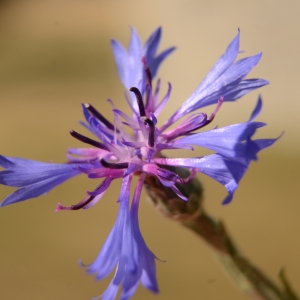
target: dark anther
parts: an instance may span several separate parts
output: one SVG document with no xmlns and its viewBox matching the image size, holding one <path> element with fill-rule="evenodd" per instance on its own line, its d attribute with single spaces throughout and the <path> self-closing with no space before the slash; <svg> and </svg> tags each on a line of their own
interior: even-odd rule
<svg viewBox="0 0 300 300">
<path fill-rule="evenodd" d="M 145 107 L 148 108 L 150 100 L 151 90 L 150 86 L 149 85 L 148 83 L 146 86 L 146 90 L 145 103 Z"/>
<path fill-rule="evenodd" d="M 134 93 L 135 94 L 139 109 L 140 113 L 141 118 L 146 116 L 143 100 L 141 93 L 138 88 L 134 87 L 132 87 L 131 89 L 130 87 L 130 91 Z"/>
<path fill-rule="evenodd" d="M 64 206 L 59 203 L 58 204 L 55 211 L 57 212 L 61 210 L 78 210 L 83 208 L 87 208 L 85 207 L 94 200 L 95 196 L 89 195 L 88 194 L 83 200 L 78 203 L 74 205 L 68 206 Z"/>
<path fill-rule="evenodd" d="M 95 117 L 104 124 L 110 129 L 114 131 L 115 130 L 115 126 L 109 121 L 100 113 L 90 104 L 88 103 L 86 103 L 85 106 L 94 117 Z"/>
<path fill-rule="evenodd" d="M 128 168 L 129 164 L 127 163 L 110 163 L 106 161 L 103 159 L 101 159 L 100 162 L 102 165 L 104 167 L 112 169 L 124 169 Z"/>
<path fill-rule="evenodd" d="M 105 145 L 99 142 L 84 136 L 80 134 L 73 130 L 70 130 L 70 133 L 73 137 L 82 142 L 96 147 L 104 150 L 108 150 Z"/>
<path fill-rule="evenodd" d="M 71 206 L 71 210 L 78 210 L 83 208 L 91 202 L 95 197 L 95 196 L 88 195 L 84 200 L 75 205 L 73 205 Z"/>
<path fill-rule="evenodd" d="M 150 119 L 146 119 L 145 122 L 146 123 L 149 125 L 149 130 L 150 128 L 149 132 L 148 143 L 149 147 L 153 148 L 154 146 L 155 129 L 155 125 L 154 124 Z"/>
<path fill-rule="evenodd" d="M 142 60 L 142 62 L 144 66 L 144 68 L 146 75 L 146 96 L 145 107 L 148 107 L 150 99 L 150 97 L 152 90 L 152 76 L 149 68 L 146 61 L 146 59 L 143 55 Z"/>
<path fill-rule="evenodd" d="M 147 64 L 146 59 L 144 56 L 142 59 L 142 63 L 143 63 L 146 75 L 147 84 L 152 88 L 152 76 L 149 68 Z"/>
</svg>

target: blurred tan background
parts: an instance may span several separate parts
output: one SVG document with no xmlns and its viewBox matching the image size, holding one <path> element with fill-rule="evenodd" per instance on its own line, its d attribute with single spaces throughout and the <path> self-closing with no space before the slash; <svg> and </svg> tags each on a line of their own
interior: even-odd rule
<svg viewBox="0 0 300 300">
<path fill-rule="evenodd" d="M 267 122 L 268 126 L 259 133 L 258 137 L 276 137 L 285 130 L 283 137 L 271 148 L 260 154 L 258 163 L 253 163 L 242 181 L 232 204 L 225 207 L 220 204 L 226 193 L 224 188 L 206 177 L 201 177 L 206 189 L 206 208 L 217 217 L 223 219 L 247 257 L 275 280 L 280 267 L 286 267 L 289 279 L 300 294 L 299 232 L 300 228 L 299 174 L 300 166 L 299 150 L 300 70 L 300 2 L 295 0 L 218 1 L 198 0 L 109 1 L 93 0 L 0 1 L 0 154 L 45 161 L 64 162 L 67 146 L 80 146 L 68 133 L 71 128 L 84 133 L 77 120 L 83 120 L 80 103 L 89 101 L 110 117 L 109 107 L 105 100 L 111 97 L 119 108 L 124 108 L 123 88 L 118 79 L 110 48 L 110 37 L 127 44 L 129 39 L 129 25 L 135 26 L 144 42 L 156 26 L 163 26 L 163 42 L 160 49 L 174 45 L 179 48 L 163 65 L 158 75 L 163 79 L 163 93 L 167 88 L 167 80 L 173 84 L 171 103 L 159 121 L 164 121 L 194 90 L 237 32 L 237 28 L 241 28 L 241 48 L 249 55 L 263 51 L 264 55 L 258 67 L 251 73 L 251 77 L 261 77 L 271 81 L 271 85 L 248 95 L 236 103 L 223 105 L 214 124 L 220 126 L 246 121 L 260 92 L 265 106 L 258 120 Z M 110 279 L 97 283 L 76 265 L 80 257 L 86 264 L 95 259 L 115 220 L 119 187 L 117 181 L 99 204 L 88 211 L 53 213 L 58 201 L 66 205 L 76 203 L 84 197 L 85 191 L 94 188 L 97 183 L 81 176 L 72 180 L 43 197 L 0 209 L 0 299 L 79 300 L 102 294 Z M 237 291 L 219 270 L 206 246 L 191 233 L 157 214 L 147 202 L 143 195 L 140 216 L 142 231 L 147 243 L 157 256 L 167 262 L 157 264 L 161 293 L 157 297 L 141 287 L 133 299 L 182 299 L 235 300 L 248 298 Z M 0 186 L 0 199 L 4 198 L 13 190 Z M 205 112 L 213 111 L 210 106 Z"/>
</svg>

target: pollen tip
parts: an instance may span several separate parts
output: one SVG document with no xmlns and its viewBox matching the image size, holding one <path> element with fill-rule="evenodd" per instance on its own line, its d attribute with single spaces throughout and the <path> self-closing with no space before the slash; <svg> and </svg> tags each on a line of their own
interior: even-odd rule
<svg viewBox="0 0 300 300">
<path fill-rule="evenodd" d="M 55 208 L 55 213 L 60 212 L 58 211 L 62 210 L 62 205 L 59 203 L 58 202 L 56 209 Z"/>
<path fill-rule="evenodd" d="M 88 103 L 86 103 L 83 105 L 87 108 L 89 108 L 91 105 Z"/>
<path fill-rule="evenodd" d="M 89 265 L 85 265 L 82 261 L 82 259 L 79 259 L 78 261 L 78 265 L 83 268 L 89 267 L 87 266 Z"/>
<path fill-rule="evenodd" d="M 56 213 L 62 210 L 70 210 L 73 208 L 66 206 L 64 206 L 59 203 L 58 202 L 56 209 L 55 208 L 55 213 Z"/>
</svg>

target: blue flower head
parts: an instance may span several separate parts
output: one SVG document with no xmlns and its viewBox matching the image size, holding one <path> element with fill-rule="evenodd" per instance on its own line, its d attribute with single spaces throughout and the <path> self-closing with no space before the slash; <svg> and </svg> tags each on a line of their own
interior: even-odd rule
<svg viewBox="0 0 300 300">
<path fill-rule="evenodd" d="M 260 54 L 237 60 L 239 52 L 240 31 L 202 82 L 191 95 L 181 106 L 162 126 L 158 126 L 157 119 L 170 98 L 172 84 L 168 84 L 167 94 L 159 101 L 160 79 L 153 87 L 153 81 L 162 62 L 174 51 L 174 47 L 169 48 L 159 54 L 157 52 L 161 37 L 161 28 L 157 29 L 143 45 L 133 27 L 128 51 L 118 41 L 112 40 L 112 48 L 120 80 L 126 89 L 125 98 L 133 114 L 128 115 L 115 107 L 112 101 L 113 123 L 105 117 L 95 107 L 88 103 L 82 106 L 85 121 L 81 124 L 95 136 L 94 140 L 71 129 L 70 135 L 92 148 L 69 149 L 67 153 L 68 162 L 63 164 L 44 163 L 31 160 L 0 156 L 0 165 L 4 170 L 0 172 L 0 184 L 19 188 L 2 201 L 1 207 L 40 196 L 65 181 L 79 174 L 84 174 L 90 178 L 99 178 L 100 184 L 92 191 L 88 192 L 85 198 L 75 205 L 67 206 L 58 203 L 55 211 L 87 209 L 91 207 L 101 199 L 113 180 L 121 177 L 122 183 L 119 199 L 119 212 L 114 226 L 96 260 L 89 265 L 84 266 L 89 274 L 95 274 L 97 280 L 104 278 L 114 271 L 114 276 L 107 289 L 99 298 L 105 300 L 113 300 L 121 288 L 121 300 L 129 299 L 134 293 L 140 283 L 153 292 L 159 292 L 156 277 L 155 255 L 148 248 L 141 234 L 138 221 L 138 209 L 141 192 L 146 176 L 155 176 L 163 186 L 171 189 L 184 201 L 188 200 L 177 185 L 188 183 L 199 172 L 209 176 L 223 185 L 228 192 L 222 204 L 230 203 L 238 185 L 248 168 L 251 161 L 256 159 L 259 151 L 273 144 L 277 139 L 252 139 L 255 132 L 266 124 L 255 120 L 263 107 L 260 97 L 248 120 L 243 123 L 235 124 L 220 128 L 203 129 L 211 123 L 224 102 L 234 101 L 251 91 L 269 83 L 262 79 L 244 79 L 261 58 Z M 183 149 L 193 150 L 193 147 L 202 147 L 212 150 L 214 154 L 190 158 L 165 158 L 161 154 L 162 150 Z M 168 169 L 168 165 L 190 169 L 190 175 L 185 179 Z M 198 110 L 209 105 L 215 105 L 215 110 L 210 116 Z M 131 202 L 130 187 L 134 175 L 139 178 Z M 169 127 L 178 121 L 177 125 L 173 130 Z"/>
</svg>

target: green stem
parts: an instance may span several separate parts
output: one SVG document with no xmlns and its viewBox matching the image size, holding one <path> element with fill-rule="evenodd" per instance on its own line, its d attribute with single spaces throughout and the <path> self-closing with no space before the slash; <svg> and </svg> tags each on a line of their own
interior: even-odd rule
<svg viewBox="0 0 300 300">
<path fill-rule="evenodd" d="M 223 223 L 210 216 L 203 208 L 203 190 L 201 184 L 196 178 L 187 184 L 177 186 L 180 190 L 189 200 L 186 202 L 182 200 L 170 189 L 163 186 L 156 177 L 148 176 L 145 182 L 147 192 L 153 204 L 163 215 L 181 224 L 192 231 L 209 245 L 226 273 L 241 291 L 249 295 L 258 300 L 299 300 L 299 298 L 292 289 L 283 271 L 280 272 L 279 277 L 283 287 L 278 286 L 273 282 L 239 252 Z M 168 168 L 183 178 L 188 176 L 188 170 L 173 167 Z"/>
</svg>

